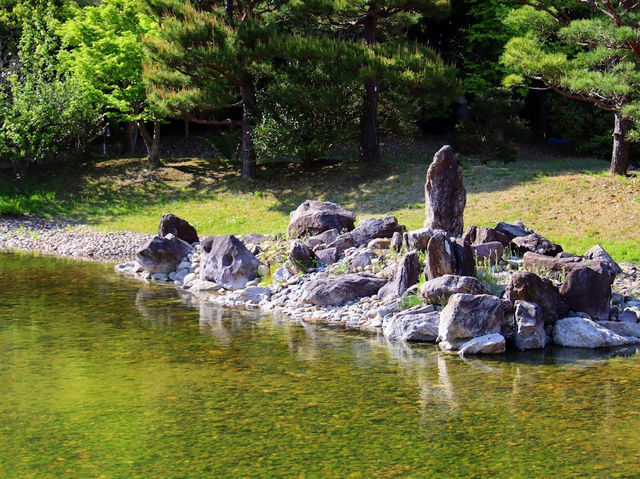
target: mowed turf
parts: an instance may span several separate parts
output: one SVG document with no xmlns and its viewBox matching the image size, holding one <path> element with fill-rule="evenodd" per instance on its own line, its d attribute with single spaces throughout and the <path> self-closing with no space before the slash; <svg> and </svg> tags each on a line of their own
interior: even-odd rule
<svg viewBox="0 0 640 479">
<path fill-rule="evenodd" d="M 164 161 L 165 166 L 155 171 L 147 170 L 145 160 L 134 158 L 111 159 L 79 165 L 55 172 L 47 172 L 32 180 L 25 195 L 15 195 L 7 182 L 0 191 L 0 214 L 26 213 L 85 223 L 99 230 L 122 230 L 155 232 L 161 214 L 171 212 L 190 221 L 202 235 L 233 233 L 286 233 L 290 211 L 306 199 L 330 200 L 355 211 L 359 219 L 392 214 L 410 229 L 421 227 L 424 220 L 424 177 L 434 150 L 423 148 L 414 152 L 386 150 L 383 164 L 368 167 L 347 159 L 322 162 L 310 171 L 295 163 L 274 162 L 261 165 L 258 180 L 246 183 L 239 177 L 239 165 L 235 162 L 201 159 L 172 159 Z M 608 175 L 606 161 L 580 158 L 556 158 L 530 154 L 511 164 L 491 163 L 482 165 L 474 158 L 461 158 L 468 195 L 465 216 L 465 225 L 494 226 L 497 222 L 520 220 L 537 232 L 561 244 L 568 252 L 581 253 L 599 242 L 619 261 L 640 262 L 640 178 L 634 174 L 624 178 Z"/>
</svg>

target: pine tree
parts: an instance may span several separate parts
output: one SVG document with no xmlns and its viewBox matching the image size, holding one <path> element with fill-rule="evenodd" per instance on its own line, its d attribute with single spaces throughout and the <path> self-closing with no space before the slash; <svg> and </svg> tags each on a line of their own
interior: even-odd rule
<svg viewBox="0 0 640 479">
<path fill-rule="evenodd" d="M 521 85 L 526 78 L 544 84 L 547 88 L 568 98 L 591 103 L 602 109 L 613 113 L 615 120 L 611 173 L 626 174 L 630 161 L 630 141 L 639 137 L 634 125 L 640 117 L 640 3 L 623 0 L 616 1 L 582 0 L 529 0 L 520 2 L 526 5 L 510 13 L 505 22 L 519 34 L 508 42 L 502 60 L 513 73 L 504 80 L 507 85 Z"/>
</svg>

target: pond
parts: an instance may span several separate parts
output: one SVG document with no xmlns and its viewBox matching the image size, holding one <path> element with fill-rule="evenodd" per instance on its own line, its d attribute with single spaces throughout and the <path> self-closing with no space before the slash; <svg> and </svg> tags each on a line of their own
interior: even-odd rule
<svg viewBox="0 0 640 479">
<path fill-rule="evenodd" d="M 640 466 L 640 362 L 635 349 L 612 353 L 559 350 L 468 361 L 438 352 L 434 345 L 411 346 L 387 342 L 380 337 L 288 322 L 251 313 L 221 311 L 182 295 L 173 288 L 146 284 L 115 275 L 112 266 L 19 255 L 1 255 L 0 270 L 0 477 L 365 477 L 636 477 Z"/>
</svg>

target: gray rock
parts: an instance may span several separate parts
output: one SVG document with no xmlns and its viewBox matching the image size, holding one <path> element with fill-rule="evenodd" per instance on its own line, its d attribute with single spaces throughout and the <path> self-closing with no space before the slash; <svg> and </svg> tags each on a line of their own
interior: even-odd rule
<svg viewBox="0 0 640 479">
<path fill-rule="evenodd" d="M 552 242 L 536 233 L 521 237 L 517 237 L 512 240 L 512 244 L 514 245 L 516 253 L 521 256 L 528 252 L 532 252 L 548 256 L 555 256 L 563 251 L 561 246 Z"/>
<path fill-rule="evenodd" d="M 625 309 L 619 314 L 618 319 L 619 321 L 627 323 L 637 323 L 638 321 L 638 312 L 633 309 Z"/>
<path fill-rule="evenodd" d="M 325 246 L 331 243 L 336 240 L 339 235 L 339 231 L 336 229 L 330 229 L 319 234 L 308 238 L 305 242 L 309 248 L 314 249 L 318 248 L 324 245 Z"/>
<path fill-rule="evenodd" d="M 252 247 L 258 246 L 267 238 L 264 235 L 256 233 L 245 234 L 240 240 L 247 248 L 247 249 L 251 250 Z"/>
<path fill-rule="evenodd" d="M 505 352 L 506 348 L 506 342 L 503 335 L 496 333 L 476 337 L 462 344 L 459 349 L 458 354 L 463 357 L 480 354 L 500 354 Z"/>
<path fill-rule="evenodd" d="M 242 242 L 232 235 L 208 236 L 201 244 L 201 258 L 200 280 L 212 281 L 229 290 L 241 289 L 257 277 L 257 269 L 260 263 L 252 253 L 246 248 Z"/>
<path fill-rule="evenodd" d="M 504 297 L 514 305 L 518 300 L 527 301 L 534 303 L 540 307 L 542 311 L 543 319 L 548 323 L 554 322 L 558 317 L 562 317 L 568 313 L 569 309 L 564 303 L 558 290 L 550 280 L 541 278 L 531 272 L 523 271 L 517 271 L 512 276 L 509 284 L 506 289 Z"/>
<path fill-rule="evenodd" d="M 367 248 L 373 250 L 388 250 L 391 244 L 391 239 L 389 238 L 377 238 L 372 240 L 367 244 Z"/>
<path fill-rule="evenodd" d="M 180 218 L 175 215 L 169 213 L 162 216 L 158 229 L 158 236 L 163 237 L 168 234 L 172 234 L 176 237 L 190 244 L 198 242 L 199 240 L 196 229 L 185 220 Z"/>
<path fill-rule="evenodd" d="M 456 270 L 452 247 L 448 238 L 442 234 L 438 233 L 433 236 L 430 240 L 427 249 L 427 258 L 425 262 L 425 268 L 424 273 L 427 281 L 447 274 L 455 274 Z"/>
<path fill-rule="evenodd" d="M 337 248 L 333 247 L 331 248 L 327 248 L 316 250 L 315 253 L 317 260 L 321 263 L 325 265 L 329 265 L 335 263 L 338 258 L 338 253 Z"/>
<path fill-rule="evenodd" d="M 350 232 L 354 242 L 354 246 L 358 246 L 366 244 L 372 240 L 378 238 L 392 238 L 395 232 L 403 233 L 404 227 L 398 223 L 396 216 L 389 216 L 381 218 L 370 218 L 360 221 L 355 229 Z"/>
<path fill-rule="evenodd" d="M 377 257 L 374 252 L 369 250 L 365 250 L 357 253 L 350 261 L 350 269 L 353 273 L 360 268 L 364 269 L 372 264 L 372 260 Z"/>
<path fill-rule="evenodd" d="M 151 275 L 151 277 L 152 279 L 158 281 L 168 281 L 169 279 L 168 275 L 165 273 L 155 273 Z"/>
<path fill-rule="evenodd" d="M 417 306 L 395 314 L 385 323 L 383 331 L 385 337 L 392 340 L 415 342 L 435 342 L 438 336 L 438 329 L 440 313 L 428 307 L 422 306 Z"/>
<path fill-rule="evenodd" d="M 188 273 L 183 279 L 183 284 L 187 285 L 188 284 L 197 279 L 197 275 L 194 273 Z"/>
<path fill-rule="evenodd" d="M 273 273 L 272 278 L 272 283 L 276 286 L 286 282 L 292 277 L 295 276 L 288 269 L 284 267 L 280 267 Z"/>
<path fill-rule="evenodd" d="M 246 302 L 259 303 L 263 300 L 271 297 L 271 290 L 267 287 L 254 286 L 250 286 L 242 290 L 237 291 L 230 297 L 233 301 Z"/>
<path fill-rule="evenodd" d="M 420 286 L 420 295 L 426 301 L 432 304 L 441 304 L 446 303 L 453 294 L 463 293 L 476 295 L 481 294 L 489 294 L 484 285 L 475 277 L 451 275 L 445 275 L 426 282 Z"/>
<path fill-rule="evenodd" d="M 143 269 L 139 263 L 135 261 L 131 262 L 120 264 L 116 265 L 114 269 L 118 273 L 124 274 L 122 273 L 134 274 L 143 271 Z"/>
<path fill-rule="evenodd" d="M 604 249 L 601 245 L 598 244 L 589 250 L 583 256 L 591 262 L 590 267 L 601 274 L 610 275 L 612 284 L 614 278 L 619 274 L 622 274 L 622 269 Z"/>
<path fill-rule="evenodd" d="M 399 231 L 395 231 L 397 232 L 394 232 L 392 238 L 391 237 L 390 248 L 394 251 L 399 253 L 402 248 L 403 240 L 403 236 Z"/>
<path fill-rule="evenodd" d="M 299 238 L 299 237 L 316 235 L 331 229 L 335 229 L 339 231 L 345 230 L 351 230 L 354 228 L 355 214 L 334 203 L 322 201 L 307 200 L 290 213 L 290 221 L 288 229 L 288 234 L 290 238 Z"/>
<path fill-rule="evenodd" d="M 463 239 L 468 241 L 473 245 L 477 245 L 499 241 L 505 248 L 510 242 L 510 238 L 505 234 L 494 229 L 472 225 L 468 227 L 462 237 Z"/>
<path fill-rule="evenodd" d="M 610 315 L 610 306 L 611 286 L 609 282 L 609 278 L 602 275 L 587 267 L 584 267 L 570 272 L 560 288 L 560 293 L 564 301 L 571 310 L 576 311 L 585 312 L 595 319 L 602 320 L 608 320 Z"/>
<path fill-rule="evenodd" d="M 490 265 L 497 265 L 502 258 L 504 251 L 503 243 L 496 241 L 471 246 L 474 258 L 476 259 L 477 264 L 483 265 L 488 263 Z"/>
<path fill-rule="evenodd" d="M 294 270 L 298 272 L 306 272 L 310 268 L 314 266 L 316 262 L 316 257 L 314 253 L 306 244 L 299 240 L 294 240 L 291 244 L 289 254 L 289 260 Z"/>
<path fill-rule="evenodd" d="M 517 348 L 521 350 L 540 349 L 544 348 L 547 343 L 547 338 L 541 309 L 537 304 L 526 301 L 517 300 L 515 303 L 515 322 L 514 343 Z"/>
<path fill-rule="evenodd" d="M 598 321 L 597 324 L 621 336 L 628 337 L 640 337 L 640 324 L 636 323 L 625 322 L 611 321 Z"/>
<path fill-rule="evenodd" d="M 522 237 L 534 233 L 534 231 L 526 227 L 520 220 L 516 222 L 502 222 L 498 223 L 494 229 L 498 232 L 504 234 L 510 241 L 517 237 Z"/>
<path fill-rule="evenodd" d="M 381 299 L 386 300 L 402 296 L 408 288 L 414 285 L 418 282 L 420 272 L 419 269 L 420 268 L 418 254 L 415 250 L 406 254 L 398 260 L 391 281 L 385 285 L 379 290 L 378 295 Z"/>
<path fill-rule="evenodd" d="M 454 152 L 451 146 L 446 145 L 435 154 L 427 172 L 425 186 L 425 201 L 426 207 L 424 228 L 441 229 L 445 231 L 451 236 L 460 236 L 463 231 L 463 215 L 466 202 L 466 192 L 463 182 L 462 170 L 456 161 Z"/>
<path fill-rule="evenodd" d="M 373 275 L 363 274 L 347 274 L 332 278 L 321 278 L 310 281 L 304 285 L 304 290 L 301 301 L 319 306 L 332 305 L 341 305 L 349 301 L 376 294 L 386 281 Z"/>
<path fill-rule="evenodd" d="M 182 283 L 184 282 L 184 278 L 190 273 L 188 269 L 180 269 L 175 272 L 170 273 L 169 275 L 169 279 L 173 281 L 176 281 Z"/>
<path fill-rule="evenodd" d="M 582 348 L 599 348 L 621 346 L 640 343 L 640 338 L 633 336 L 622 336 L 608 329 L 589 319 L 577 317 L 571 317 L 562 319 L 557 321 L 554 328 L 553 337 L 554 343 L 560 346 Z"/>
<path fill-rule="evenodd" d="M 453 345 L 461 340 L 465 340 L 493 333 L 498 333 L 509 338 L 512 334 L 513 324 L 511 303 L 495 296 L 487 295 L 454 294 L 450 297 L 447 306 L 442 310 L 439 332 L 440 340 Z"/>
<path fill-rule="evenodd" d="M 525 269 L 536 273 L 542 273 L 557 278 L 561 278 L 571 271 L 586 266 L 584 257 L 580 256 L 563 254 L 553 257 L 531 252 L 526 252 L 523 257 Z"/>
<path fill-rule="evenodd" d="M 412 230 L 407 232 L 407 248 L 411 250 L 414 249 L 420 251 L 424 251 L 427 249 L 428 243 L 433 235 L 433 231 L 429 228 L 420 228 L 422 229 Z"/>
<path fill-rule="evenodd" d="M 171 234 L 168 234 L 164 237 L 156 236 L 143 245 L 137 254 L 137 258 L 140 265 L 148 272 L 152 274 L 159 273 L 167 274 L 175 270 L 185 256 L 192 253 L 193 249 L 190 245 Z"/>
</svg>

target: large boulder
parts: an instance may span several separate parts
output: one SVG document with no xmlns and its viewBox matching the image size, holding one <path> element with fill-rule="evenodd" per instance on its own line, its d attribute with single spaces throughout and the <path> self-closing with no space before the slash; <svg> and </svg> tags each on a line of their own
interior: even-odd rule
<svg viewBox="0 0 640 479">
<path fill-rule="evenodd" d="M 541 308 L 537 304 L 527 301 L 519 300 L 515 302 L 515 320 L 514 343 L 517 348 L 521 350 L 540 349 L 544 348 L 547 343 L 547 337 Z"/>
<path fill-rule="evenodd" d="M 176 270 L 182 259 L 193 252 L 193 248 L 187 243 L 170 233 L 165 236 L 156 236 L 145 243 L 137 253 L 137 260 L 144 270 L 152 274 L 160 273 L 167 274 Z"/>
<path fill-rule="evenodd" d="M 225 288 L 230 290 L 243 289 L 251 281 L 256 278 L 258 267 L 260 263 L 257 259 L 245 246 L 239 239 L 232 235 L 219 235 L 205 238 L 201 244 L 201 251 L 200 280 L 212 281 Z"/>
<path fill-rule="evenodd" d="M 494 229 L 498 232 L 506 236 L 510 241 L 517 237 L 522 237 L 534 233 L 534 231 L 526 227 L 520 220 L 516 222 L 502 222 L 498 223 Z"/>
<path fill-rule="evenodd" d="M 437 232 L 430 240 L 427 247 L 427 255 L 424 272 L 426 280 L 430 280 L 448 274 L 456 274 L 456 264 L 452 246 L 448 238 L 443 234 Z"/>
<path fill-rule="evenodd" d="M 506 342 L 505 337 L 497 333 L 492 333 L 490 334 L 476 337 L 462 344 L 459 349 L 458 354 L 463 357 L 480 354 L 497 354 L 504 353 L 506 349 Z"/>
<path fill-rule="evenodd" d="M 633 336 L 622 336 L 604 327 L 589 319 L 581 317 L 571 317 L 558 320 L 555 325 L 553 335 L 553 339 L 554 343 L 560 346 L 582 348 L 599 348 L 621 346 L 640 343 L 640 338 Z"/>
<path fill-rule="evenodd" d="M 610 280 L 610 284 L 612 284 L 616 276 L 622 273 L 622 269 L 620 267 L 606 251 L 598 244 L 586 252 L 583 256 L 590 262 L 589 267 L 602 274 L 608 276 Z"/>
<path fill-rule="evenodd" d="M 543 319 L 548 323 L 554 322 L 557 318 L 565 315 L 568 311 L 556 286 L 548 279 L 540 277 L 530 272 L 524 271 L 517 271 L 512 276 L 509 284 L 506 289 L 504 297 L 513 304 L 520 300 L 534 303 L 541 308 Z"/>
<path fill-rule="evenodd" d="M 386 321 L 383 331 L 385 337 L 392 340 L 416 342 L 435 342 L 438 336 L 438 329 L 440 313 L 434 310 L 432 306 L 422 306 L 420 305 L 395 314 L 390 319 Z"/>
<path fill-rule="evenodd" d="M 420 296 L 426 301 L 432 304 L 445 304 L 452 295 L 461 293 L 474 295 L 485 294 L 489 294 L 489 292 L 483 284 L 475 277 L 451 275 L 446 275 L 427 281 L 419 287 Z"/>
<path fill-rule="evenodd" d="M 344 230 L 353 230 L 355 221 L 355 214 L 342 208 L 342 207 L 335 203 L 323 201 L 307 200 L 290 213 L 290 222 L 288 228 L 288 234 L 290 238 L 296 238 L 316 235 L 331 229 Z"/>
<path fill-rule="evenodd" d="M 640 337 L 640 324 L 636 323 L 623 322 L 617 321 L 598 321 L 597 324 L 619 335 L 628 337 L 631 336 L 636 337 Z"/>
<path fill-rule="evenodd" d="M 561 253 L 553 257 L 541 254 L 530 252 L 526 252 L 523 257 L 524 263 L 524 268 L 528 271 L 539 273 L 543 273 L 557 278 L 564 276 L 570 271 L 584 267 L 585 263 L 584 257 L 565 253 Z"/>
<path fill-rule="evenodd" d="M 387 281 L 373 275 L 365 274 L 347 274 L 332 278 L 326 277 L 313 280 L 305 284 L 302 301 L 308 303 L 320 306 L 333 305 L 341 305 L 349 301 L 376 294 Z"/>
<path fill-rule="evenodd" d="M 314 253 L 316 257 L 319 262 L 325 265 L 329 265 L 335 263 L 337 260 L 339 255 L 337 250 L 334 246 L 333 248 L 326 248 L 315 250 Z"/>
<path fill-rule="evenodd" d="M 289 254 L 289 260 L 293 269 L 297 272 L 306 272 L 306 270 L 314 266 L 316 262 L 316 257 L 314 253 L 306 244 L 299 240 L 294 240 L 291 244 Z"/>
<path fill-rule="evenodd" d="M 398 260 L 391 281 L 381 288 L 377 295 L 382 299 L 385 300 L 396 298 L 402 296 L 407 289 L 418 282 L 420 271 L 419 260 L 417 252 L 413 251 L 406 254 Z"/>
<path fill-rule="evenodd" d="M 529 235 L 515 238 L 512 241 L 515 251 L 518 255 L 522 256 L 527 252 L 532 252 L 548 256 L 555 256 L 563 251 L 562 247 L 560 245 L 556 244 L 536 233 L 533 233 Z"/>
<path fill-rule="evenodd" d="M 464 187 L 461 167 L 457 164 L 452 146 L 446 145 L 435 154 L 427 172 L 425 186 L 425 194 L 426 214 L 424 228 L 439 229 L 446 231 L 451 236 L 460 236 L 463 232 L 463 215 L 466 204 L 466 191 Z"/>
<path fill-rule="evenodd" d="M 505 247 L 510 243 L 510 239 L 507 235 L 492 228 L 483 227 L 474 225 L 470 225 L 463 235 L 463 239 L 468 240 L 473 245 L 478 245 L 498 241 Z"/>
<path fill-rule="evenodd" d="M 351 231 L 338 236 L 335 240 L 326 247 L 331 248 L 336 248 L 338 255 L 342 254 L 346 249 L 368 244 L 371 240 L 379 238 L 391 238 L 395 232 L 403 233 L 404 227 L 398 223 L 397 219 L 393 216 L 389 216 L 382 218 L 371 218 L 361 221 L 356 228 Z"/>
<path fill-rule="evenodd" d="M 439 335 L 442 345 L 446 349 L 455 349 L 459 347 L 461 342 L 477 337 L 493 333 L 501 334 L 506 337 L 511 337 L 513 330 L 512 307 L 511 303 L 491 295 L 454 294 L 449 299 L 447 306 L 442 310 L 439 327 Z"/>
<path fill-rule="evenodd" d="M 420 251 L 426 251 L 429 241 L 433 235 L 433 231 L 429 228 L 420 228 L 422 229 L 412 230 L 407 232 L 406 239 L 407 248 L 411 250 L 414 249 Z"/>
<path fill-rule="evenodd" d="M 610 315 L 610 308 L 611 286 L 609 282 L 609 278 L 587 267 L 584 267 L 570 272 L 567 276 L 560 288 L 560 293 L 564 301 L 570 309 L 576 312 L 583 312 L 588 314 L 591 318 L 599 320 L 608 320 Z"/>
<path fill-rule="evenodd" d="M 162 216 L 158 229 L 158 236 L 163 237 L 172 234 L 177 238 L 190 244 L 200 241 L 195 228 L 186 221 L 173 214 L 169 213 Z"/>
</svg>

